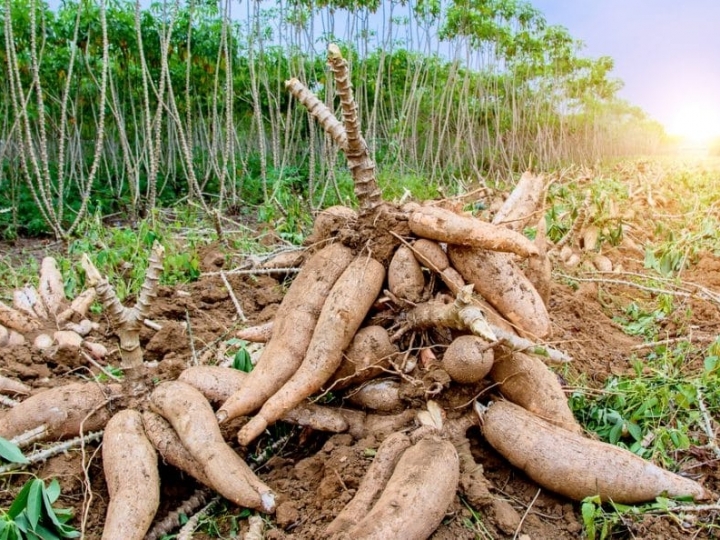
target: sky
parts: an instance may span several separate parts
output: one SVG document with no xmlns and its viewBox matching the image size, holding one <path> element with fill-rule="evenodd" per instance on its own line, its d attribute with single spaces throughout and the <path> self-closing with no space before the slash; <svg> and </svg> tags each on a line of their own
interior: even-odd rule
<svg viewBox="0 0 720 540">
<path fill-rule="evenodd" d="M 652 117 L 664 125 L 669 133 L 700 142 L 705 142 L 720 135 L 720 0 L 527 0 L 544 14 L 549 24 L 558 24 L 566 27 L 571 35 L 586 44 L 583 54 L 591 57 L 610 56 L 615 60 L 614 76 L 625 82 L 619 96 L 640 107 Z M 51 8 L 56 8 L 62 0 L 47 0 Z M 148 5 L 151 0 L 141 0 L 141 4 Z"/>
<path fill-rule="evenodd" d="M 590 57 L 611 56 L 615 62 L 614 75 L 625 83 L 619 96 L 640 107 L 665 126 L 669 133 L 699 140 L 720 136 L 720 0 L 530 0 L 533 5 L 543 12 L 549 24 L 558 24 L 566 27 L 571 35 L 585 43 L 584 53 Z"/>
</svg>

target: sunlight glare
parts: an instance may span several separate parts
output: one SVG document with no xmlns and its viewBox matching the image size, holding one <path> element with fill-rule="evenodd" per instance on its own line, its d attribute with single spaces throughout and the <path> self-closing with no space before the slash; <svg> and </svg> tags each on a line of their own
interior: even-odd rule
<svg viewBox="0 0 720 540">
<path fill-rule="evenodd" d="M 689 143 L 706 146 L 714 139 L 720 136 L 720 103 L 704 102 L 696 101 L 692 103 L 688 102 L 678 105 L 665 123 L 666 131 L 672 136 L 680 137 Z"/>
</svg>

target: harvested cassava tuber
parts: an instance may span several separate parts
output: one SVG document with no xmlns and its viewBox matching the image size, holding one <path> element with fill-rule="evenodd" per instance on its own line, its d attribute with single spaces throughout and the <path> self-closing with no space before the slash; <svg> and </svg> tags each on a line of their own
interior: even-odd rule
<svg viewBox="0 0 720 540">
<path fill-rule="evenodd" d="M 408 436 L 402 433 L 396 432 L 386 438 L 379 447 L 373 460 L 362 480 L 352 500 L 343 509 L 325 531 L 326 537 L 346 531 L 361 520 L 370 511 L 372 504 L 387 484 L 402 454 L 411 444 Z"/>
<path fill-rule="evenodd" d="M 248 380 L 248 374 L 235 369 L 217 366 L 193 366 L 183 371 L 177 380 L 189 384 L 200 391 L 210 402 L 223 402 L 245 385 Z M 309 427 L 320 431 L 341 432 L 346 431 L 349 425 L 343 414 L 341 409 L 326 407 L 308 403 L 302 403 L 284 415 L 282 420 L 298 425 Z"/>
<path fill-rule="evenodd" d="M 196 460 L 203 465 L 206 476 L 212 485 L 213 489 L 235 504 L 272 513 L 275 509 L 275 495 L 266 484 L 262 483 L 235 451 L 226 444 L 219 429 L 210 404 L 200 392 L 188 384 L 177 381 L 163 383 L 156 387 L 151 396 L 152 409 L 169 421 L 177 433 L 183 444 Z"/>
<path fill-rule="evenodd" d="M 479 413 L 484 437 L 497 451 L 541 486 L 560 494 L 579 501 L 591 496 L 599 495 L 602 500 L 625 504 L 635 504 L 652 500 L 659 496 L 676 497 L 691 497 L 696 500 L 706 500 L 712 495 L 696 482 L 665 470 L 622 448 L 587 438 L 549 423 L 520 407 L 509 402 L 502 401 L 492 404 L 483 412 Z"/>
<path fill-rule="evenodd" d="M 324 248 L 307 261 L 284 297 L 276 315 L 271 338 L 250 375 L 247 384 L 227 400 L 218 411 L 218 420 L 223 421 L 251 413 L 260 407 L 290 379 L 302 363 L 322 309 L 333 286 L 353 259 L 352 251 L 340 244 L 333 244 Z"/>
<path fill-rule="evenodd" d="M 31 389 L 26 385 L 19 381 L 0 375 L 0 393 L 11 394 L 19 394 L 26 395 L 30 393 Z"/>
<path fill-rule="evenodd" d="M 170 464 L 188 474 L 206 486 L 212 487 L 212 483 L 206 475 L 203 467 L 183 445 L 177 433 L 173 428 L 162 416 L 146 410 L 142 415 L 142 419 L 146 435 L 160 455 L 163 461 Z"/>
<path fill-rule="evenodd" d="M 521 331 L 536 339 L 543 339 L 551 333 L 551 325 L 549 315 L 542 299 L 531 283 L 508 254 L 458 246 L 448 246 L 448 253 L 453 265 L 468 283 L 473 283 L 476 292 L 482 296 Z"/>
<path fill-rule="evenodd" d="M 547 256 L 547 248 L 546 225 L 545 219 L 543 216 L 538 223 L 534 242 L 538 249 L 538 255 L 528 259 L 525 274 L 528 279 L 537 291 L 546 307 L 549 305 L 549 301 L 552 284 L 552 264 L 550 260 Z"/>
<path fill-rule="evenodd" d="M 517 232 L 522 232 L 529 222 L 535 221 L 534 217 L 540 205 L 540 201 L 544 193 L 545 178 L 541 175 L 536 175 L 527 170 L 522 175 L 515 188 L 506 200 L 493 218 L 493 224 L 502 225 Z"/>
<path fill-rule="evenodd" d="M 357 256 L 337 280 L 324 304 L 302 364 L 280 390 L 267 400 L 258 413 L 241 430 L 238 436 L 239 441 L 244 447 L 262 433 L 265 429 L 322 387 L 338 368 L 342 359 L 342 352 L 350 343 L 380 291 L 385 277 L 384 266 L 376 260 L 365 256 Z M 283 337 L 287 340 L 295 339 L 294 333 Z"/>
<path fill-rule="evenodd" d="M 357 213 L 353 210 L 345 206 L 332 206 L 321 211 L 315 218 L 312 233 L 308 239 L 306 245 L 312 245 L 328 240 L 338 231 L 348 227 L 350 223 L 357 219 Z"/>
<path fill-rule="evenodd" d="M 353 527 L 349 530 L 346 537 L 359 540 L 401 538 L 405 540 L 426 540 L 437 528 L 454 498 L 459 478 L 459 462 L 456 450 L 450 442 L 434 438 L 424 438 L 404 452 L 395 466 L 394 471 L 381 495 L 370 511 Z"/>
<path fill-rule="evenodd" d="M 221 403 L 238 391 L 249 381 L 249 374 L 239 370 L 227 367 L 215 366 L 193 366 L 184 370 L 178 378 L 178 381 L 189 384 L 201 392 L 207 400 L 213 403 Z"/>
<path fill-rule="evenodd" d="M 539 359 L 535 356 L 509 350 L 504 347 L 498 347 L 495 351 L 495 360 L 490 375 L 491 379 L 498 384 L 498 388 L 503 396 L 549 422 L 575 433 L 582 433 L 583 429 L 574 417 L 568 405 L 566 397 L 556 375 Z"/>
<path fill-rule="evenodd" d="M 114 397 L 121 395 L 121 385 L 102 385 L 94 383 L 75 383 L 43 391 L 28 398 L 3 414 L 0 418 L 0 436 L 9 439 L 45 425 L 44 440 L 57 439 L 76 436 L 82 432 L 88 432 L 103 428 L 111 416 L 107 406 Z"/>
<path fill-rule="evenodd" d="M 390 366 L 390 361 L 398 352 L 398 347 L 391 342 L 387 330 L 380 326 L 373 325 L 362 328 L 357 332 L 350 345 L 343 354 L 343 358 L 339 368 L 325 386 L 327 389 L 337 390 L 362 383 L 379 375 Z"/>
<path fill-rule="evenodd" d="M 239 330 L 236 334 L 237 338 L 251 342 L 260 343 L 265 343 L 269 341 L 272 335 L 274 321 L 269 321 L 269 322 Z"/>
<path fill-rule="evenodd" d="M 347 399 L 352 404 L 363 408 L 380 411 L 390 411 L 398 409 L 402 406 L 402 401 L 399 394 L 400 386 L 397 380 L 389 379 L 381 379 L 367 382 L 360 387 L 349 394 Z"/>
<path fill-rule="evenodd" d="M 41 264 L 38 292 L 48 313 L 54 317 L 58 312 L 65 298 L 63 278 L 58 268 L 56 260 L 51 257 L 44 257 Z"/>
<path fill-rule="evenodd" d="M 480 248 L 485 250 L 514 253 L 522 257 L 538 254 L 536 248 L 532 242 L 521 234 L 504 227 L 491 224 L 470 216 L 461 216 L 449 210 L 435 207 L 420 207 L 411 213 L 409 221 L 410 230 L 415 234 L 421 237 L 451 244 Z"/>
<path fill-rule="evenodd" d="M 449 260 L 446 254 L 438 243 L 428 239 L 420 238 L 412 244 L 412 250 L 415 256 L 420 263 L 427 268 L 436 272 L 442 272 L 449 267 Z"/>
<path fill-rule="evenodd" d="M 485 378 L 492 368 L 494 359 L 494 350 L 488 347 L 488 342 L 477 336 L 467 335 L 456 338 L 446 350 L 442 360 L 442 367 L 455 382 L 462 383 L 475 383 Z"/>
<path fill-rule="evenodd" d="M 8 306 L 1 302 L 0 303 L 0 325 L 2 325 L 9 330 L 14 330 L 20 333 L 26 333 L 31 332 L 40 328 L 41 324 L 37 319 L 31 318 L 22 312 Z"/>
<path fill-rule="evenodd" d="M 116 414 L 108 423 L 103 436 L 102 452 L 104 473 L 110 499 L 108 505 L 102 540 L 142 540 L 147 532 L 158 509 L 160 498 L 160 481 L 155 450 L 145 434 L 141 415 L 137 411 L 126 409 Z"/>
<path fill-rule="evenodd" d="M 29 317 L 33 319 L 48 319 L 48 313 L 36 289 L 31 286 L 27 286 L 13 292 L 13 307 L 17 310 L 22 312 Z"/>
<path fill-rule="evenodd" d="M 388 269 L 388 287 L 391 293 L 400 298 L 415 303 L 421 301 L 425 282 L 423 273 L 419 263 L 409 248 L 405 246 L 400 246 L 395 252 Z"/>
</svg>

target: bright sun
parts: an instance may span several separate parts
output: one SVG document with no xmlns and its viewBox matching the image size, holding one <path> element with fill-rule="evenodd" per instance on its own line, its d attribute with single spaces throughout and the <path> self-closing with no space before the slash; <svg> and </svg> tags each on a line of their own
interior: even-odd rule
<svg viewBox="0 0 720 540">
<path fill-rule="evenodd" d="M 698 102 L 680 104 L 675 108 L 665 123 L 666 130 L 671 135 L 681 137 L 687 141 L 696 145 L 707 145 L 714 139 L 720 136 L 720 103 Z"/>
</svg>

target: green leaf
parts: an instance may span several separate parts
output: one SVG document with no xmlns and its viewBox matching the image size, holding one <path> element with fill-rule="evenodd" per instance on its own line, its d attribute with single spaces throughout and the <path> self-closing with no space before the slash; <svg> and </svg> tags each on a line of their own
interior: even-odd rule
<svg viewBox="0 0 720 540">
<path fill-rule="evenodd" d="M 59 483 L 56 479 L 52 479 L 49 485 L 45 488 L 44 493 L 46 496 L 47 501 L 51 504 L 55 502 L 58 498 L 61 491 Z"/>
<path fill-rule="evenodd" d="M 43 490 L 44 486 L 42 480 L 34 479 L 29 492 L 26 508 L 26 512 L 30 525 L 33 530 L 37 527 L 42 513 L 43 503 Z"/>
<path fill-rule="evenodd" d="M 581 508 L 581 512 L 588 540 L 595 540 L 596 536 L 595 517 L 595 504 L 590 500 L 586 499 L 582 504 Z"/>
<path fill-rule="evenodd" d="M 27 505 L 28 495 L 31 489 L 32 481 L 25 482 L 26 483 L 18 494 L 8 510 L 8 515 L 11 519 L 16 520 L 20 515 L 23 511 Z"/>
<path fill-rule="evenodd" d="M 18 446 L 4 438 L 0 437 L 0 458 L 8 462 L 15 463 L 22 463 L 24 464 L 29 463 L 28 459 L 22 453 Z"/>
<path fill-rule="evenodd" d="M 616 422 L 610 431 L 608 439 L 611 444 L 617 444 L 620 439 L 622 433 L 623 421 L 621 420 Z"/>
<path fill-rule="evenodd" d="M 718 356 L 712 355 L 704 358 L 704 369 L 706 373 L 710 373 L 714 371 L 718 366 Z"/>
<path fill-rule="evenodd" d="M 642 430 L 637 424 L 629 421 L 626 425 L 627 429 L 630 434 L 636 441 L 640 441 L 642 438 Z"/>
<path fill-rule="evenodd" d="M 243 347 L 237 351 L 233 363 L 233 368 L 248 373 L 253 370 L 253 366 L 249 352 Z"/>
<path fill-rule="evenodd" d="M 59 540 L 62 538 L 53 531 L 45 527 L 41 524 L 38 524 L 34 531 L 38 538 L 42 540 Z"/>
</svg>

